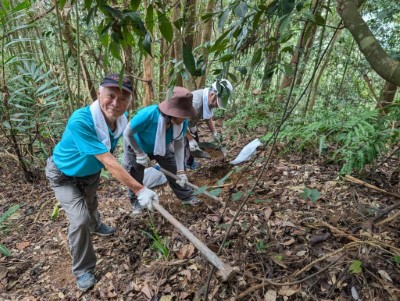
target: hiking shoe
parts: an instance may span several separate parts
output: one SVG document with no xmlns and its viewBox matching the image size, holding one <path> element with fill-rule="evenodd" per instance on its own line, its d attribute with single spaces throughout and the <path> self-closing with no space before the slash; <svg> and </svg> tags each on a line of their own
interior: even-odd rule
<svg viewBox="0 0 400 301">
<path fill-rule="evenodd" d="M 193 195 L 190 199 L 182 201 L 183 204 L 194 206 L 198 206 L 202 204 L 204 202 L 202 201 L 196 197 L 194 196 Z"/>
<path fill-rule="evenodd" d="M 185 168 L 187 169 L 194 170 L 198 169 L 200 166 L 200 164 L 194 160 L 193 161 L 191 164 L 185 164 Z"/>
<path fill-rule="evenodd" d="M 144 208 L 140 205 L 139 201 L 136 200 L 132 205 L 132 215 L 140 215 L 142 213 L 143 209 Z"/>
<path fill-rule="evenodd" d="M 93 234 L 95 234 L 99 236 L 109 236 L 114 234 L 116 230 L 115 229 L 115 228 L 107 226 L 106 224 L 102 223 L 98 228 L 93 231 Z"/>
<path fill-rule="evenodd" d="M 90 272 L 87 272 L 81 276 L 77 277 L 77 284 L 78 288 L 82 291 L 85 291 L 91 288 L 95 285 L 96 281 L 96 280 L 92 272 L 88 271 Z"/>
</svg>

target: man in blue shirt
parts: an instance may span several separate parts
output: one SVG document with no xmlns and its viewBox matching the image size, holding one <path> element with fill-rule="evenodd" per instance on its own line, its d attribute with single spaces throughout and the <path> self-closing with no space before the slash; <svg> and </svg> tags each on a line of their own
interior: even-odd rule
<svg viewBox="0 0 400 301">
<path fill-rule="evenodd" d="M 140 203 L 144 206 L 151 207 L 152 200 L 159 201 L 156 193 L 139 183 L 125 171 L 112 154 L 128 122 L 125 113 L 132 100 L 133 89 L 129 78 L 123 78 L 120 86 L 119 74 L 111 74 L 104 78 L 98 90 L 98 100 L 94 101 L 92 105 L 76 110 L 69 119 L 61 140 L 55 147 L 52 156 L 47 159 L 46 175 L 57 199 L 61 204 L 67 215 L 69 222 L 69 231 L 68 236 L 72 259 L 72 270 L 77 279 L 78 288 L 84 291 L 95 285 L 95 278 L 93 273 L 96 263 L 96 257 L 91 238 L 91 233 L 103 236 L 114 235 L 115 229 L 102 223 L 97 209 L 98 205 L 97 191 L 99 186 L 101 169 L 105 167 L 119 182 L 126 186 L 136 194 Z"/>
<path fill-rule="evenodd" d="M 202 201 L 193 195 L 193 189 L 185 185 L 187 181 L 187 177 L 184 169 L 184 135 L 187 129 L 188 122 L 187 118 L 193 116 L 194 112 L 192 105 L 192 93 L 188 90 L 182 87 L 174 87 L 171 97 L 167 91 L 167 96 L 163 102 L 158 105 L 152 105 L 139 110 L 136 115 L 132 118 L 124 133 L 124 159 L 123 164 L 127 171 L 138 181 L 142 184 L 144 175 L 144 169 L 149 166 L 150 159 L 154 159 L 164 169 L 176 175 L 181 179 L 177 181 L 169 176 L 166 176 L 170 186 L 178 198 L 185 204 L 196 205 L 200 205 Z M 138 195 L 133 191 L 129 189 L 129 195 L 133 208 L 133 214 L 140 214 L 143 206 L 138 200 Z"/>
</svg>

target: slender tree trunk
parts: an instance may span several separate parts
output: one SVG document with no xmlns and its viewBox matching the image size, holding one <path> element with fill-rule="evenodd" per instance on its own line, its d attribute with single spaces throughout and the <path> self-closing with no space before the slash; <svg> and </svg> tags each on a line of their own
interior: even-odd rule
<svg viewBox="0 0 400 301">
<path fill-rule="evenodd" d="M 185 3 L 184 12 L 184 16 L 187 21 L 186 20 L 184 31 L 184 39 L 185 43 L 190 49 L 194 49 L 194 35 L 195 31 L 196 11 L 196 0 L 186 0 Z M 192 75 L 190 75 L 188 80 L 184 82 L 185 87 L 189 89 L 190 90 L 195 90 L 196 88 L 196 83 Z"/>
<path fill-rule="evenodd" d="M 145 55 L 143 59 L 143 79 L 144 91 L 143 106 L 149 106 L 154 98 L 154 58 L 149 55 Z"/>
<path fill-rule="evenodd" d="M 173 56 L 171 52 L 171 57 L 175 57 L 177 61 L 183 61 L 182 38 L 181 30 L 175 26 L 175 23 L 173 26 L 174 39 L 173 42 Z M 173 23 L 178 20 L 181 16 L 181 4 L 179 0 L 175 5 L 172 10 L 172 23 Z M 182 77 L 180 73 L 178 73 L 177 75 L 176 73 L 175 84 L 177 86 L 183 86 L 183 81 Z"/>
<path fill-rule="evenodd" d="M 211 17 L 208 21 L 203 24 L 202 29 L 202 33 L 201 44 L 203 45 L 211 40 L 213 22 Z M 196 81 L 197 83 L 197 87 L 204 87 L 207 76 L 208 70 L 208 49 L 207 49 L 203 47 L 202 50 L 202 55 L 204 62 L 205 65 L 207 66 L 205 74 L 204 74 Z M 207 4 L 205 13 L 207 14 L 213 12 L 215 8 L 216 2 L 216 0 L 209 0 Z"/>
<path fill-rule="evenodd" d="M 341 31 L 337 31 L 333 37 L 330 45 L 325 56 L 324 61 L 322 65 L 319 69 L 320 69 L 319 72 L 314 80 L 312 84 L 310 100 L 307 107 L 307 112 L 311 112 L 315 104 L 316 98 L 316 97 L 318 90 L 319 82 L 324 72 L 329 61 L 330 56 L 334 48 L 335 43 Z"/>
<path fill-rule="evenodd" d="M 76 40 L 72 34 L 75 31 L 70 21 L 70 15 L 69 11 L 65 11 L 65 12 L 62 16 L 63 23 L 64 25 L 62 29 L 62 34 L 73 56 L 76 60 L 77 65 L 79 64 L 83 76 L 82 77 L 86 88 L 90 96 L 93 100 L 97 99 L 97 90 L 91 78 L 88 68 L 82 58 L 78 52 L 77 46 L 74 41 Z M 83 104 L 77 104 L 78 107 Z"/>
<path fill-rule="evenodd" d="M 395 95 L 397 91 L 397 86 L 389 82 L 387 80 L 380 94 L 378 104 L 377 102 L 377 107 L 382 110 L 383 113 L 387 115 L 388 111 L 389 106 L 393 104 L 393 102 Z"/>
</svg>

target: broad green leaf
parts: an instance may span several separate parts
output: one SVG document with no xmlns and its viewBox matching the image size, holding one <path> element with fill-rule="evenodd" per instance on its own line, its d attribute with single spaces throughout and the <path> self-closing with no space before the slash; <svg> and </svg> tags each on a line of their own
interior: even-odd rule
<svg viewBox="0 0 400 301">
<path fill-rule="evenodd" d="M 172 42 L 173 36 L 173 29 L 171 24 L 163 12 L 157 11 L 158 17 L 158 23 L 159 29 L 163 37 L 170 43 Z"/>
<path fill-rule="evenodd" d="M 358 260 L 354 260 L 350 266 L 349 269 L 350 272 L 354 274 L 360 274 L 358 273 L 362 272 L 362 262 Z"/>
<path fill-rule="evenodd" d="M 307 20 L 308 20 L 312 22 L 316 22 L 316 21 L 315 17 L 311 11 L 305 11 L 303 14 L 304 18 Z"/>
<path fill-rule="evenodd" d="M 251 62 L 251 67 L 254 68 L 261 60 L 262 53 L 262 49 L 260 48 L 261 49 L 257 49 L 257 50 L 253 55 Z"/>
<path fill-rule="evenodd" d="M 232 195 L 232 201 L 237 201 L 241 199 L 243 195 L 243 192 L 239 192 L 241 191 L 234 193 Z"/>
<path fill-rule="evenodd" d="M 233 171 L 234 170 L 232 170 L 228 172 L 223 178 L 218 180 L 217 183 L 218 187 L 219 186 L 223 185 L 226 180 L 232 175 Z"/>
<path fill-rule="evenodd" d="M 214 196 L 218 196 L 222 191 L 222 190 L 221 188 L 217 188 L 217 189 L 212 190 L 208 193 Z"/>
<path fill-rule="evenodd" d="M 53 208 L 52 214 L 51 215 L 51 219 L 54 220 L 58 219 L 59 213 L 59 204 L 56 204 Z"/>
<path fill-rule="evenodd" d="M 147 32 L 145 37 L 144 38 L 142 42 L 142 45 L 146 52 L 151 56 L 152 56 L 151 45 L 151 37 L 150 32 Z"/>
<path fill-rule="evenodd" d="M 141 2 L 141 0 L 131 0 L 131 5 L 130 5 L 132 10 L 135 11 L 137 11 Z"/>
<path fill-rule="evenodd" d="M 154 12 L 153 5 L 149 5 L 146 10 L 145 24 L 148 30 L 152 33 L 153 33 L 153 30 L 155 21 L 154 16 Z"/>
<path fill-rule="evenodd" d="M 128 17 L 130 19 L 133 31 L 138 35 L 142 37 L 144 37 L 146 34 L 146 28 L 142 19 L 141 18 L 139 13 L 137 12 L 127 12 L 129 13 L 125 13 L 123 16 L 124 19 Z"/>
<path fill-rule="evenodd" d="M 115 18 L 115 19 L 119 19 L 119 20 L 123 18 L 122 12 L 119 10 L 108 5 L 104 5 L 102 6 L 101 7 L 102 11 L 107 15 L 109 15 Z"/>
<path fill-rule="evenodd" d="M 0 242 L 0 252 L 4 255 L 8 257 L 12 255 L 10 251 L 2 244 Z"/>
<path fill-rule="evenodd" d="M 258 11 L 256 15 L 254 17 L 252 26 L 253 30 L 257 30 L 260 22 L 261 16 L 263 15 L 263 11 Z"/>
<path fill-rule="evenodd" d="M 121 61 L 120 50 L 120 48 L 118 44 L 114 42 L 111 42 L 109 45 L 109 49 L 113 57 Z"/>
<path fill-rule="evenodd" d="M 239 66 L 235 68 L 236 70 L 240 72 L 240 74 L 244 76 L 247 75 L 247 68 L 244 66 Z"/>
<path fill-rule="evenodd" d="M 234 56 L 233 54 L 228 54 L 226 55 L 225 55 L 220 58 L 220 62 L 226 62 L 231 60 L 235 57 Z"/>
<path fill-rule="evenodd" d="M 279 32 L 281 33 L 285 33 L 290 27 L 291 20 L 291 16 L 289 15 L 284 15 L 279 21 Z"/>
<path fill-rule="evenodd" d="M 193 195 L 198 195 L 203 193 L 207 190 L 208 186 L 204 186 L 200 187 L 193 192 Z"/>
<path fill-rule="evenodd" d="M 196 65 L 194 56 L 193 56 L 191 48 L 185 43 L 183 41 L 183 61 L 185 66 L 190 73 L 190 74 L 195 75 L 196 71 Z"/>
<path fill-rule="evenodd" d="M 236 7 L 234 10 L 234 13 L 238 16 L 242 18 L 245 18 L 247 13 L 247 8 L 248 10 L 247 4 L 245 2 L 241 1 Z"/>
<path fill-rule="evenodd" d="M 61 10 L 63 9 L 66 3 L 66 0 L 58 0 L 58 5 Z"/>
<path fill-rule="evenodd" d="M 18 204 L 17 204 L 9 207 L 0 217 L 0 224 L 1 224 L 13 214 L 22 206 Z"/>
<path fill-rule="evenodd" d="M 393 259 L 394 262 L 398 264 L 400 264 L 400 256 L 394 256 Z"/>
<path fill-rule="evenodd" d="M 286 76 L 290 76 L 292 75 L 294 71 L 292 65 L 289 63 L 284 63 L 283 66 L 284 68 L 284 72 Z"/>
<path fill-rule="evenodd" d="M 320 197 L 320 192 L 318 190 L 305 188 L 302 194 L 301 195 L 302 198 L 311 200 L 312 202 L 316 202 Z"/>
</svg>

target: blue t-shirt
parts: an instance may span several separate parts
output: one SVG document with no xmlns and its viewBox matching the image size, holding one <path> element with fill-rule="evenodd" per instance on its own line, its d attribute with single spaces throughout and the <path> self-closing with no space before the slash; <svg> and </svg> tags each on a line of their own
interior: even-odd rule
<svg viewBox="0 0 400 301">
<path fill-rule="evenodd" d="M 160 112 L 157 105 L 152 105 L 139 110 L 137 113 L 131 120 L 129 124 L 133 131 L 135 132 L 134 137 L 136 141 L 143 151 L 148 154 L 152 154 L 154 150 L 156 136 L 159 116 L 160 116 Z M 172 126 L 166 130 L 166 145 L 170 144 L 174 139 L 175 141 L 178 137 L 182 137 L 186 131 L 188 123 L 186 118 L 183 123 L 183 131 L 180 133 L 173 133 L 173 128 Z"/>
<path fill-rule="evenodd" d="M 95 174 L 100 171 L 105 166 L 94 156 L 108 152 L 107 148 L 98 138 L 95 128 L 93 119 L 90 110 L 90 106 L 89 106 L 76 110 L 69 119 L 61 140 L 54 149 L 53 154 L 53 160 L 60 171 L 69 176 L 81 177 Z M 109 128 L 111 144 L 111 152 L 114 150 L 117 144 L 119 137 L 115 139 Z"/>
</svg>

